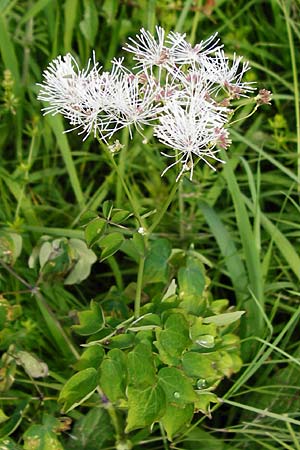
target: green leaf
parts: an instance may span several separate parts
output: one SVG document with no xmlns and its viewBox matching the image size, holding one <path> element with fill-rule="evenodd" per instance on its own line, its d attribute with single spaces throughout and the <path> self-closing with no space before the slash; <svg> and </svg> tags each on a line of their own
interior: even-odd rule
<svg viewBox="0 0 300 450">
<path fill-rule="evenodd" d="M 24 440 L 24 450 L 64 450 L 63 446 L 58 440 L 56 434 L 47 427 L 43 425 L 31 425 L 26 431 L 23 436 Z"/>
<path fill-rule="evenodd" d="M 69 450 L 98 450 L 108 446 L 107 443 L 113 441 L 114 429 L 111 423 L 108 412 L 103 408 L 96 407 L 90 409 L 87 414 L 83 415 L 76 421 L 74 426 L 72 429 L 72 435 L 69 440 L 66 448 Z"/>
<path fill-rule="evenodd" d="M 99 368 L 104 356 L 104 352 L 103 348 L 99 345 L 96 344 L 92 346 L 87 348 L 82 354 L 79 360 L 74 364 L 74 368 L 77 370 L 82 370 L 91 367 L 97 369 Z"/>
<path fill-rule="evenodd" d="M 112 211 L 113 209 L 113 202 L 111 200 L 107 200 L 103 203 L 102 208 L 102 210 L 103 214 L 106 219 L 110 220 Z"/>
<path fill-rule="evenodd" d="M 102 250 L 100 260 L 103 261 L 114 254 L 119 250 L 122 245 L 123 241 L 124 243 L 124 238 L 122 234 L 118 232 L 113 232 L 102 238 L 98 243 L 98 244 Z"/>
<path fill-rule="evenodd" d="M 84 0 L 84 19 L 80 22 L 79 26 L 82 33 L 85 38 L 92 47 L 94 46 L 95 40 L 98 30 L 98 12 L 94 2 L 94 0 Z"/>
<path fill-rule="evenodd" d="M 96 389 L 98 385 L 98 371 L 94 368 L 88 368 L 79 372 L 71 377 L 63 387 L 58 398 L 58 402 L 63 403 L 63 411 L 66 413 L 70 411 L 81 404 L 86 400 L 93 394 Z"/>
<path fill-rule="evenodd" d="M 128 378 L 128 385 L 140 388 L 155 384 L 156 379 L 156 372 L 154 362 L 153 354 L 151 350 L 151 346 L 144 343 L 138 343 L 135 347 L 127 356 Z"/>
<path fill-rule="evenodd" d="M 144 273 L 144 282 L 149 283 L 166 282 L 168 278 L 168 259 L 171 253 L 171 246 L 170 242 L 166 239 L 158 239 L 151 243 L 150 248 L 145 260 Z"/>
<path fill-rule="evenodd" d="M 219 403 L 218 397 L 213 393 L 209 392 L 204 392 L 198 391 L 197 394 L 197 399 L 195 403 L 195 407 L 196 409 L 209 417 L 210 417 L 210 403 L 214 403 L 215 404 Z"/>
<path fill-rule="evenodd" d="M 159 385 L 150 386 L 144 389 L 137 389 L 129 386 L 127 390 L 128 402 L 128 409 L 127 424 L 125 430 L 126 433 L 136 429 L 146 427 L 159 420 L 164 414 L 166 406 L 166 400 L 164 391 Z"/>
<path fill-rule="evenodd" d="M 187 377 L 182 371 L 176 368 L 164 367 L 159 371 L 158 376 L 159 380 L 159 384 L 164 390 L 166 396 L 167 404 L 170 404 L 178 406 L 183 407 L 188 403 L 193 403 L 197 399 L 197 395 L 194 391 L 192 384 L 192 380 Z"/>
<path fill-rule="evenodd" d="M 89 310 L 78 312 L 78 314 L 80 325 L 73 325 L 72 328 L 77 334 L 86 336 L 94 334 L 103 329 L 104 325 L 104 318 L 102 310 L 99 304 L 95 301 L 91 301 L 90 307 L 91 309 Z"/>
<path fill-rule="evenodd" d="M 108 399 L 112 402 L 114 402 L 121 398 L 125 398 L 125 390 L 126 386 L 127 374 L 126 359 L 124 354 L 121 350 L 117 349 L 113 349 L 108 352 L 100 367 L 101 370 L 100 381 L 99 383 L 102 390 Z"/>
<path fill-rule="evenodd" d="M 120 334 L 112 337 L 113 338 L 108 339 L 110 343 L 106 344 L 112 349 L 116 348 L 121 349 L 125 349 L 133 346 L 135 341 L 135 337 L 134 334 L 128 333 L 124 334 Z"/>
<path fill-rule="evenodd" d="M 1 229 L 0 234 L 0 258 L 9 265 L 13 265 L 18 257 L 20 256 L 22 248 L 22 237 L 16 233 L 3 231 Z"/>
<path fill-rule="evenodd" d="M 215 352 L 207 354 L 203 354 L 195 352 L 188 352 L 183 355 L 182 360 L 183 369 L 188 376 L 202 379 L 213 378 L 218 378 L 219 374 L 216 367 L 216 362 L 219 358 L 219 353 Z"/>
<path fill-rule="evenodd" d="M 113 214 L 112 215 L 111 222 L 118 224 L 123 222 L 133 214 L 128 211 L 124 210 L 120 209 L 122 210 L 114 210 Z"/>
<path fill-rule="evenodd" d="M 189 425 L 192 419 L 194 412 L 194 408 L 193 404 L 187 404 L 183 407 L 179 407 L 175 405 L 167 404 L 166 410 L 163 416 L 160 421 L 165 429 L 167 434 L 168 439 L 171 441 L 176 433 L 183 429 L 184 426 Z"/>
<path fill-rule="evenodd" d="M 105 219 L 97 217 L 98 218 L 94 218 L 91 222 L 89 222 L 85 229 L 85 239 L 89 247 L 93 246 L 104 234 L 106 230 L 107 222 Z"/>
<path fill-rule="evenodd" d="M 186 266 L 179 269 L 178 273 L 179 293 L 181 300 L 180 306 L 185 309 L 192 314 L 198 315 L 202 313 L 205 306 L 206 302 L 202 295 L 205 287 L 205 274 L 204 270 L 203 265 L 197 258 L 189 256 L 187 259 Z"/>
<path fill-rule="evenodd" d="M 240 317 L 246 312 L 244 311 L 236 311 L 234 312 L 221 314 L 204 318 L 203 321 L 204 324 L 210 324 L 212 323 L 218 326 L 226 326 L 240 319 Z"/>
<path fill-rule="evenodd" d="M 167 319 L 163 330 L 156 330 L 156 337 L 157 341 L 153 343 L 155 344 L 159 351 L 159 356 L 162 361 L 166 364 L 173 365 L 177 365 L 180 363 L 180 359 L 183 352 L 191 343 L 189 336 L 189 327 L 188 323 L 183 315 L 179 313 L 173 313 Z"/>
</svg>

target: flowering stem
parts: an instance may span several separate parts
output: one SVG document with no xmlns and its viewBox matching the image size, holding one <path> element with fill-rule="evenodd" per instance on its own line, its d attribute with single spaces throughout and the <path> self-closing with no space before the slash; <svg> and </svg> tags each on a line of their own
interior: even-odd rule
<svg viewBox="0 0 300 450">
<path fill-rule="evenodd" d="M 134 197 L 131 195 L 130 190 L 119 168 L 119 167 L 114 158 L 114 155 L 110 152 L 99 138 L 97 138 L 99 142 L 109 156 L 113 166 L 117 174 L 126 194 L 129 201 L 132 207 L 134 214 L 138 221 L 140 226 L 144 228 L 145 228 L 145 224 L 144 221 L 140 215 L 138 210 L 138 206 L 136 201 Z"/>
</svg>

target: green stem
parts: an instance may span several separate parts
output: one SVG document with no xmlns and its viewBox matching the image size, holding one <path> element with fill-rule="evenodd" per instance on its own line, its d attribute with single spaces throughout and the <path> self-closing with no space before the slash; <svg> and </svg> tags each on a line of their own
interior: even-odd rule
<svg viewBox="0 0 300 450">
<path fill-rule="evenodd" d="M 119 168 L 119 167 L 114 158 L 114 155 L 110 152 L 99 138 L 98 137 L 98 141 L 104 149 L 107 154 L 108 154 L 114 168 L 120 180 L 128 199 L 133 209 L 134 214 L 138 221 L 140 226 L 144 228 L 145 228 L 145 224 L 144 221 L 140 215 L 138 210 L 138 206 L 136 201 L 134 197 L 131 193 L 129 188 L 122 173 Z"/>
</svg>

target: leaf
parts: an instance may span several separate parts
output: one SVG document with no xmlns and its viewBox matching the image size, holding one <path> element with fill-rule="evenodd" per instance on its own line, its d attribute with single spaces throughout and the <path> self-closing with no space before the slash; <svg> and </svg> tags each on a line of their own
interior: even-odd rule
<svg viewBox="0 0 300 450">
<path fill-rule="evenodd" d="M 85 336 L 94 334 L 103 329 L 104 325 L 104 318 L 102 310 L 99 304 L 92 300 L 90 304 L 90 310 L 78 312 L 78 314 L 80 325 L 73 325 L 72 328 L 77 334 Z"/>
<path fill-rule="evenodd" d="M 79 283 L 89 277 L 91 270 L 91 266 L 98 260 L 95 254 L 92 250 L 88 248 L 85 242 L 79 239 L 72 238 L 68 240 L 70 248 L 74 251 L 75 255 L 74 260 L 75 258 L 78 260 L 74 267 L 65 279 L 63 283 L 67 285 Z"/>
<path fill-rule="evenodd" d="M 71 377 L 63 387 L 58 398 L 58 402 L 63 403 L 63 411 L 66 413 L 70 411 L 76 407 L 81 404 L 86 400 L 93 394 L 96 389 L 98 385 L 98 371 L 94 368 L 88 368 L 79 372 Z"/>
<path fill-rule="evenodd" d="M 187 404 L 183 407 L 179 407 L 175 405 L 167 404 L 166 410 L 164 415 L 160 420 L 167 433 L 167 436 L 170 441 L 172 440 L 174 435 L 180 431 L 185 425 L 189 425 L 192 419 L 194 412 L 194 408 L 193 404 Z"/>
<path fill-rule="evenodd" d="M 107 222 L 105 219 L 97 217 L 88 223 L 85 229 L 85 239 L 89 247 L 93 246 L 98 240 L 102 237 L 106 230 Z"/>
<path fill-rule="evenodd" d="M 114 210 L 113 214 L 112 215 L 111 222 L 114 223 L 118 224 L 123 222 L 133 214 L 129 212 L 130 211 L 119 209 L 121 210 Z"/>
<path fill-rule="evenodd" d="M 165 393 L 168 406 L 170 404 L 175 405 L 179 407 L 184 407 L 188 403 L 193 403 L 197 399 L 197 395 L 194 391 L 192 384 L 192 380 L 186 377 L 186 375 L 180 370 L 176 368 L 168 367 L 164 367 L 159 371 L 158 376 L 159 380 L 159 384 L 163 389 Z"/>
<path fill-rule="evenodd" d="M 23 436 L 24 440 L 24 450 L 64 450 L 63 446 L 58 440 L 56 434 L 47 427 L 43 425 L 31 425 L 25 432 Z"/>
<path fill-rule="evenodd" d="M 151 243 L 150 248 L 147 255 L 145 260 L 144 273 L 144 282 L 149 283 L 166 282 L 168 275 L 168 259 L 171 253 L 171 246 L 170 242 L 166 239 L 158 239 Z"/>
<path fill-rule="evenodd" d="M 182 358 L 182 365 L 185 372 L 188 376 L 206 380 L 211 378 L 213 379 L 220 378 L 219 374 L 216 367 L 216 362 L 219 358 L 219 353 L 215 352 L 207 354 L 203 354 L 191 351 L 184 354 Z"/>
<path fill-rule="evenodd" d="M 94 367 L 95 369 L 99 368 L 104 356 L 104 352 L 103 348 L 99 345 L 96 344 L 92 346 L 87 348 L 81 355 L 79 360 L 74 364 L 74 368 L 77 370 L 82 370 L 90 367 Z"/>
<path fill-rule="evenodd" d="M 132 351 L 128 353 L 127 357 L 128 379 L 128 385 L 137 387 L 141 388 L 154 384 L 156 380 L 156 372 L 154 362 L 153 354 L 151 350 L 151 346 L 144 343 L 138 343 Z"/>
<path fill-rule="evenodd" d="M 189 326 L 186 320 L 182 314 L 177 313 L 173 313 L 167 319 L 163 330 L 156 330 L 156 337 L 157 341 L 153 343 L 158 348 L 159 352 L 160 359 L 166 364 L 173 365 L 178 365 L 180 361 L 180 358 L 183 352 L 191 343 L 189 336 Z"/>
<path fill-rule="evenodd" d="M 164 414 L 166 406 L 166 400 L 164 391 L 158 384 L 153 386 L 150 386 L 144 389 L 137 389 L 129 386 L 127 390 L 128 402 L 128 409 L 127 424 L 125 430 L 126 433 L 136 429 L 146 427 L 159 420 Z"/>
<path fill-rule="evenodd" d="M 226 326 L 240 319 L 240 317 L 246 312 L 244 311 L 237 311 L 229 313 L 225 313 L 217 315 L 204 318 L 203 321 L 204 324 L 210 324 L 212 323 L 218 326 Z"/>
<path fill-rule="evenodd" d="M 120 334 L 112 337 L 113 338 L 108 339 L 109 343 L 107 344 L 109 348 L 113 349 L 116 348 L 121 349 L 125 349 L 133 346 L 135 341 L 135 337 L 134 334 L 128 333 L 124 334 Z"/>
<path fill-rule="evenodd" d="M 112 402 L 114 402 L 121 398 L 125 398 L 125 390 L 126 386 L 127 374 L 126 359 L 124 354 L 121 350 L 117 349 L 113 349 L 108 352 L 102 363 L 100 367 L 101 370 L 100 381 L 99 383 L 102 390 L 108 399 Z"/>
<path fill-rule="evenodd" d="M 79 418 L 72 429 L 72 435 L 68 441 L 66 448 L 69 450 L 98 450 L 108 446 L 107 443 L 113 441 L 114 431 L 108 412 L 103 408 L 96 407 L 90 409 L 87 413 Z"/>
<path fill-rule="evenodd" d="M 119 250 L 122 245 L 123 241 L 124 243 L 124 238 L 122 234 L 118 232 L 112 232 L 106 236 L 101 239 L 98 243 L 98 244 L 102 250 L 100 259 L 101 261 L 102 262 L 114 254 Z"/>
<path fill-rule="evenodd" d="M 35 378 L 45 377 L 48 376 L 48 368 L 47 364 L 39 360 L 38 358 L 31 354 L 25 351 L 19 351 L 15 354 L 15 358 L 18 364 L 21 364 L 24 368 L 25 371 L 30 377 Z"/>
<path fill-rule="evenodd" d="M 197 394 L 197 399 L 195 403 L 195 407 L 196 409 L 211 418 L 210 413 L 210 403 L 215 403 L 215 404 L 219 403 L 218 397 L 213 393 L 209 392 L 204 392 L 198 391 Z"/>
<path fill-rule="evenodd" d="M 203 265 L 197 258 L 189 256 L 187 259 L 186 266 L 180 268 L 178 272 L 179 294 L 181 300 L 180 306 L 188 311 L 189 313 L 197 315 L 201 314 L 206 303 L 206 301 L 203 297 L 203 293 L 205 286 L 205 273 L 203 267 Z"/>
</svg>

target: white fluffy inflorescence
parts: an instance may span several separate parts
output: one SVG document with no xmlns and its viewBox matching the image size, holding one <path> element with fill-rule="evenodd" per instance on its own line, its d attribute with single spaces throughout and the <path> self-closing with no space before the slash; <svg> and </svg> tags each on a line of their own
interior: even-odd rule
<svg viewBox="0 0 300 450">
<path fill-rule="evenodd" d="M 53 115 L 60 113 L 69 121 L 73 129 L 77 129 L 86 137 L 92 133 L 112 147 L 111 140 L 117 131 L 128 126 L 130 137 L 134 128 L 142 135 L 145 126 L 154 126 L 154 135 L 165 147 L 174 150 L 171 154 L 164 151 L 163 155 L 175 159 L 163 172 L 176 164 L 181 164 L 177 180 L 185 171 L 189 171 L 192 179 L 195 160 L 202 160 L 212 167 L 212 160 L 223 162 L 216 156 L 220 149 L 226 149 L 230 144 L 228 126 L 231 114 L 230 104 L 231 100 L 246 96 L 254 90 L 253 84 L 242 79 L 250 67 L 248 63 L 242 61 L 242 57 L 234 55 L 232 61 L 226 56 L 216 34 L 193 46 L 185 39 L 185 34 L 171 32 L 166 36 L 163 28 L 156 26 L 156 37 L 143 28 L 134 40 L 132 37 L 123 49 L 133 55 L 135 66 L 132 71 L 125 67 L 122 59 L 113 59 L 111 72 L 103 71 L 94 58 L 89 62 L 86 69 L 80 70 L 76 61 L 70 54 L 53 60 L 43 74 L 44 78 L 38 99 L 50 104 L 43 109 L 45 114 L 49 113 Z"/>
</svg>

